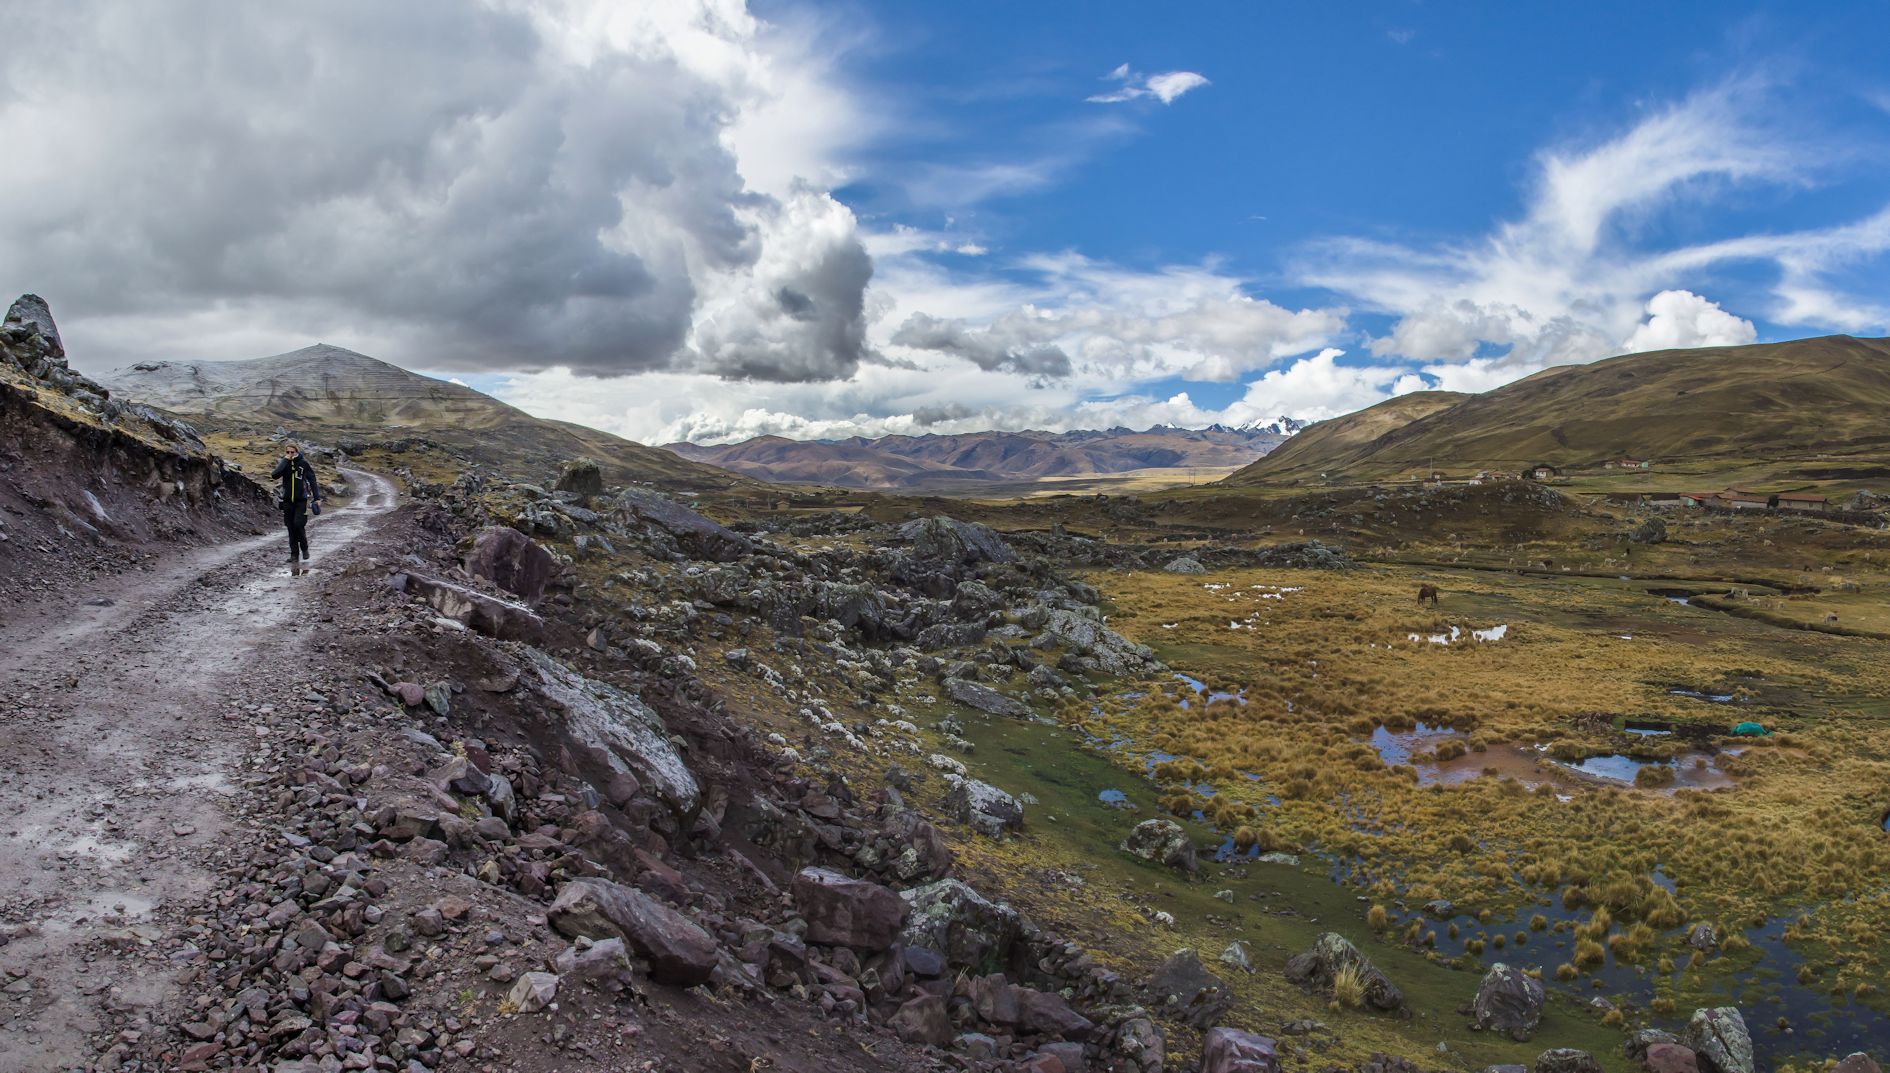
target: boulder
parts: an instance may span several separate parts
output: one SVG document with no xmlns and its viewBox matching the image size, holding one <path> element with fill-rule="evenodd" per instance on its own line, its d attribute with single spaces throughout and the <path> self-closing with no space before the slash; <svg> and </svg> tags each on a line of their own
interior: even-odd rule
<svg viewBox="0 0 1890 1073">
<path fill-rule="evenodd" d="M 985 713 L 1021 719 L 1031 719 L 1032 713 L 1028 706 L 989 687 L 957 678 L 946 678 L 943 683 L 944 691 L 952 700 Z"/>
<path fill-rule="evenodd" d="M 692 986 L 709 981 L 717 965 L 720 951 L 709 934 L 685 916 L 639 890 L 595 877 L 566 882 L 547 911 L 547 919 L 558 932 L 572 938 L 584 937 L 593 939 L 620 938 L 640 957 L 650 962 L 652 980 L 679 986 Z"/>
<path fill-rule="evenodd" d="M 1519 1042 L 1528 1040 L 1539 1024 L 1546 996 L 1542 984 L 1522 970 L 1499 962 L 1493 965 L 1484 976 L 1472 1004 L 1475 1026 L 1481 1030 L 1499 1032 Z"/>
<path fill-rule="evenodd" d="M 1198 867 L 1197 850 L 1184 829 L 1176 822 L 1166 819 L 1150 819 L 1137 825 L 1121 845 L 1121 849 L 1133 856 L 1192 874 Z"/>
<path fill-rule="evenodd" d="M 941 995 L 926 993 L 904 1002 L 886 1023 L 901 1039 L 908 1043 L 942 1047 L 951 1042 L 953 1035 L 953 1026 L 947 1012 L 946 999 Z"/>
<path fill-rule="evenodd" d="M 1288 980 L 1303 987 L 1329 993 L 1340 970 L 1348 966 L 1356 966 L 1364 982 L 1364 1002 L 1371 1007 L 1385 1012 L 1403 1007 L 1403 996 L 1397 987 L 1343 936 L 1329 932 L 1320 936 L 1312 948 L 1290 959 L 1284 971 Z"/>
<path fill-rule="evenodd" d="M 460 623 L 477 632 L 502 640 L 512 640 L 534 645 L 543 641 L 544 621 L 527 607 L 484 594 L 450 582 L 415 573 L 397 575 L 394 588 L 421 597 L 441 616 Z"/>
<path fill-rule="evenodd" d="M 1533 1073 L 1603 1073 L 1601 1064 L 1587 1052 L 1572 1048 L 1558 1048 L 1543 1052 L 1536 1060 L 1533 1067 Z"/>
<path fill-rule="evenodd" d="M 569 461 L 564 467 L 554 486 L 555 491 L 566 492 L 582 497 L 603 495 L 604 484 L 599 463 L 586 457 Z"/>
<path fill-rule="evenodd" d="M 911 907 L 900 943 L 939 952 L 951 965 L 983 972 L 995 971 L 1007 962 L 1021 929 L 1020 915 L 1008 905 L 988 899 L 960 880 L 947 879 L 903 892 L 900 897 Z"/>
<path fill-rule="evenodd" d="M 66 365 L 66 344 L 59 337 L 59 325 L 53 324 L 53 310 L 40 295 L 22 295 L 9 306 L 4 323 L 10 327 L 28 327 L 38 333 L 45 349 L 45 355 L 60 365 Z"/>
<path fill-rule="evenodd" d="M 1174 952 L 1155 972 L 1146 986 L 1149 1004 L 1159 1010 L 1165 1010 L 1199 1029 L 1204 1029 L 1218 1020 L 1233 1004 L 1233 994 L 1225 983 L 1207 970 L 1194 949 L 1184 947 Z"/>
<path fill-rule="evenodd" d="M 1681 1037 L 1681 1042 L 1695 1051 L 1703 1067 L 1711 1073 L 1755 1073 L 1755 1061 L 1751 1037 L 1740 1011 L 1734 1006 L 1695 1010 Z"/>
<path fill-rule="evenodd" d="M 582 951 L 569 947 L 558 956 L 555 965 L 563 982 L 586 983 L 607 991 L 617 992 L 633 986 L 634 982 L 625 944 L 621 938 L 610 938 L 594 942 Z"/>
<path fill-rule="evenodd" d="M 1624 1052 L 1628 1058 L 1637 1062 L 1644 1061 L 1647 1052 L 1653 1045 L 1663 1043 L 1678 1043 L 1678 1037 L 1669 1032 L 1654 1028 L 1642 1028 L 1631 1033 L 1624 1044 Z"/>
<path fill-rule="evenodd" d="M 1833 1069 L 1831 1073 L 1883 1073 L 1878 1063 L 1868 1055 L 1861 1052 L 1855 1052 L 1840 1060 Z"/>
<path fill-rule="evenodd" d="M 1162 568 L 1167 572 L 1190 575 L 1202 575 L 1208 572 L 1206 567 L 1196 559 L 1190 556 L 1184 556 L 1173 559 Z"/>
<path fill-rule="evenodd" d="M 555 999 L 560 977 L 551 973 L 535 971 L 520 975 L 507 998 L 518 1013 L 533 1013 L 545 1008 Z"/>
<path fill-rule="evenodd" d="M 1219 956 L 1218 961 L 1238 970 L 1250 973 L 1254 971 L 1247 942 L 1243 940 L 1236 940 L 1227 946 Z"/>
<path fill-rule="evenodd" d="M 1699 1073 L 1698 1057 L 1693 1050 L 1678 1043 L 1657 1043 L 1647 1048 L 1643 1060 L 1645 1067 L 1652 1073 Z"/>
<path fill-rule="evenodd" d="M 1214 1027 L 1204 1035 L 1201 1068 L 1201 1073 L 1279 1073 L 1281 1066 L 1276 1042 L 1272 1039 L 1229 1027 Z"/>
<path fill-rule="evenodd" d="M 976 831 L 996 839 L 1007 831 L 1021 829 L 1024 818 L 1023 806 L 1012 795 L 987 783 L 969 778 L 961 778 L 945 798 L 943 804 L 945 810 L 961 822 L 969 823 Z"/>
<path fill-rule="evenodd" d="M 1087 1040 L 1095 1030 L 1094 1023 L 1073 1009 L 1060 994 L 1013 985 L 1019 1015 L 1017 1024 L 1024 1032 L 1076 1041 Z"/>
<path fill-rule="evenodd" d="M 464 565 L 471 574 L 487 579 L 503 589 L 528 601 L 535 601 L 542 596 L 554 570 L 555 561 L 549 552 L 518 530 L 508 526 L 490 526 L 475 532 Z"/>
<path fill-rule="evenodd" d="M 867 880 L 855 879 L 828 868 L 808 867 L 797 873 L 792 882 L 792 897 L 808 925 L 805 937 L 808 942 L 875 952 L 891 947 L 904 926 L 910 907 L 890 888 Z"/>
<path fill-rule="evenodd" d="M 537 690 L 563 712 L 565 727 L 576 741 L 590 748 L 614 773 L 633 775 L 644 789 L 653 792 L 678 813 L 690 814 L 700 805 L 701 787 L 672 742 L 662 718 L 633 694 L 576 673 L 536 648 L 526 652 L 529 665 L 537 671 Z"/>
</svg>

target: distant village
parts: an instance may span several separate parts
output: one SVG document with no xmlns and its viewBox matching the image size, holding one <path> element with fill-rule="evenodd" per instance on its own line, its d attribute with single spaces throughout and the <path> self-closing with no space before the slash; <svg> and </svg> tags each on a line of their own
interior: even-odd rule
<svg viewBox="0 0 1890 1073">
<path fill-rule="evenodd" d="M 1660 509 L 1703 509 L 1733 511 L 1772 510 L 1811 513 L 1830 513 L 1842 511 L 1879 511 L 1890 505 L 1890 498 L 1862 489 L 1851 495 L 1836 498 L 1818 491 L 1765 491 L 1736 485 L 1714 491 L 1604 492 L 1597 495 L 1609 503 Z M 1544 483 L 1564 483 L 1574 475 L 1592 473 L 1594 467 L 1564 468 L 1544 463 L 1516 472 L 1481 469 L 1473 474 L 1447 474 L 1439 470 L 1412 474 L 1410 479 L 1431 487 L 1475 485 L 1504 480 L 1528 480 Z M 1601 470 L 1655 470 L 1654 460 L 1622 455 L 1599 464 Z"/>
</svg>

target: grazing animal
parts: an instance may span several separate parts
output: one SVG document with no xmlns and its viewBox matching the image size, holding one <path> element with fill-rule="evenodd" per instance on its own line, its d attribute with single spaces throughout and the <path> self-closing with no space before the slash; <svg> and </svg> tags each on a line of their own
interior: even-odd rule
<svg viewBox="0 0 1890 1073">
<path fill-rule="evenodd" d="M 1424 584 L 1419 587 L 1417 601 L 1420 606 L 1428 600 L 1433 607 L 1437 606 L 1439 595 L 1438 589 L 1434 585 Z"/>
<path fill-rule="evenodd" d="M 1825 621 L 1830 624 L 1835 624 L 1838 620 L 1838 615 L 1834 612 L 1828 612 L 1825 618 Z"/>
</svg>

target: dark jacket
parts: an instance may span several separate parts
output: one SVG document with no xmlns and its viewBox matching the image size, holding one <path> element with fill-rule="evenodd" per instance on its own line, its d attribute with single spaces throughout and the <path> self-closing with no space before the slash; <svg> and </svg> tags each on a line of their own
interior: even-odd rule
<svg viewBox="0 0 1890 1073">
<path fill-rule="evenodd" d="M 299 503 L 318 502 L 322 497 L 313 468 L 306 459 L 298 455 L 295 459 L 284 458 L 278 461 L 270 477 L 281 482 L 277 501 L 284 506 Z"/>
</svg>

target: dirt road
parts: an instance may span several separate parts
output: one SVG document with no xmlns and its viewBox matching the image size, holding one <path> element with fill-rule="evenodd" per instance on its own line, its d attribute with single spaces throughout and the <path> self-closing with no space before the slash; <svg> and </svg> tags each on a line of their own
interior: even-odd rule
<svg viewBox="0 0 1890 1073">
<path fill-rule="evenodd" d="M 284 537 L 274 530 L 269 535 L 187 554 L 153 573 L 128 573 L 81 596 L 61 614 L 8 621 L 0 629 L 0 939 L 0 1072 L 83 1068 L 96 1052 L 91 1036 L 130 1024 L 163 999 L 191 950 L 184 911 L 209 893 L 239 760 L 254 744 L 254 715 L 315 656 L 301 642 L 310 576 L 293 576 L 284 560 Z M 392 485 L 370 473 L 347 471 L 356 491 L 354 502 L 310 522 L 313 577 L 344 554 L 395 503 Z"/>
</svg>

